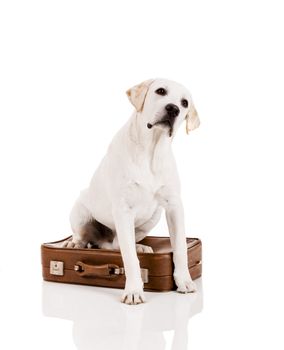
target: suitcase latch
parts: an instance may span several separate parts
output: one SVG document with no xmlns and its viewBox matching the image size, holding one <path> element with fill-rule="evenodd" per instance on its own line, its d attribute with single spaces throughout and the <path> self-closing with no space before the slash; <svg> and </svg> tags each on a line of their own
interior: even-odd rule
<svg viewBox="0 0 284 350">
<path fill-rule="evenodd" d="M 142 279 L 143 283 L 148 283 L 148 269 L 142 268 L 140 268 L 141 274 Z M 114 268 L 114 274 L 118 275 L 122 275 L 125 274 L 125 271 L 123 267 L 118 267 L 120 268 Z"/>
<path fill-rule="evenodd" d="M 148 283 L 148 269 L 142 268 L 140 268 L 141 274 L 142 279 L 143 283 Z"/>
<path fill-rule="evenodd" d="M 50 274 L 53 275 L 63 276 L 64 274 L 64 262 L 60 261 L 50 261 Z"/>
</svg>

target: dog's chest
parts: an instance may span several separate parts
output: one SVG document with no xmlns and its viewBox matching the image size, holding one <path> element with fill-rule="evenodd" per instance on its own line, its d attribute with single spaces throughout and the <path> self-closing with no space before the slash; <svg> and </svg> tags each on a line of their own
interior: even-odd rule
<svg viewBox="0 0 284 350">
<path fill-rule="evenodd" d="M 141 214 L 141 216 L 149 216 L 145 213 L 150 213 L 154 211 L 157 207 L 159 203 L 159 195 L 160 190 L 163 186 L 162 181 L 156 178 L 148 176 L 148 178 L 142 180 L 140 176 L 130 182 L 127 192 L 127 201 L 130 207 L 132 207 L 136 212 Z"/>
</svg>

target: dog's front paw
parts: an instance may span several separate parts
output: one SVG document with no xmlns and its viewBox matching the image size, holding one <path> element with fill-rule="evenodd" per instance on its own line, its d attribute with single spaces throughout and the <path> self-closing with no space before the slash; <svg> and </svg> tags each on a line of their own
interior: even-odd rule
<svg viewBox="0 0 284 350">
<path fill-rule="evenodd" d="M 140 244 L 136 244 L 136 251 L 139 253 L 153 253 L 153 251 L 152 247 L 146 245 Z"/>
<path fill-rule="evenodd" d="M 134 305 L 143 303 L 146 301 L 144 293 L 142 289 L 137 289 L 139 290 L 124 290 L 124 292 L 121 298 L 121 302 L 130 305 Z"/>
<path fill-rule="evenodd" d="M 121 298 L 121 302 L 127 304 L 132 305 L 144 303 L 146 301 L 143 289 L 143 284 L 142 280 L 133 281 L 127 280 L 126 281 L 124 292 Z"/>
<path fill-rule="evenodd" d="M 192 293 L 196 291 L 196 286 L 194 282 L 193 282 L 189 273 L 185 273 L 187 274 L 175 275 L 174 276 L 175 282 L 178 288 L 177 287 L 177 292 L 182 293 Z"/>
</svg>

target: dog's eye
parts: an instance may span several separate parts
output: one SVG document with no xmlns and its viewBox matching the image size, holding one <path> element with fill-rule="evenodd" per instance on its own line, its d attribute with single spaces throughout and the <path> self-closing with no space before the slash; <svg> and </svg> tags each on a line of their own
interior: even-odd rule
<svg viewBox="0 0 284 350">
<path fill-rule="evenodd" d="M 159 88 L 154 92 L 159 95 L 164 96 L 168 93 L 167 92 L 164 88 Z"/>
<path fill-rule="evenodd" d="M 186 108 L 188 107 L 188 101 L 185 99 L 184 98 L 181 102 L 182 106 Z"/>
</svg>

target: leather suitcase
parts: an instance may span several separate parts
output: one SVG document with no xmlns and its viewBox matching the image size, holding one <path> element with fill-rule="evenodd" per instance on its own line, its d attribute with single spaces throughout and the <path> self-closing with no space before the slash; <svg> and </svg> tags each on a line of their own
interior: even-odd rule
<svg viewBox="0 0 284 350">
<path fill-rule="evenodd" d="M 93 248 L 78 249 L 74 248 L 61 248 L 62 242 L 71 238 L 68 237 L 60 241 L 42 244 L 41 249 L 42 267 L 43 279 L 49 281 L 89 285 L 116 288 L 124 288 L 125 284 L 125 277 L 122 257 L 119 251 L 103 249 Z M 169 237 L 148 236 L 138 243 L 147 245 L 152 247 L 154 253 L 137 253 L 140 262 L 141 274 L 144 285 L 144 290 L 149 291 L 169 291 L 177 289 L 173 277 L 173 273 L 174 269 L 172 251 Z M 188 254 L 188 266 L 192 279 L 200 278 L 202 271 L 202 245 L 200 240 L 196 238 L 187 238 Z"/>
</svg>

